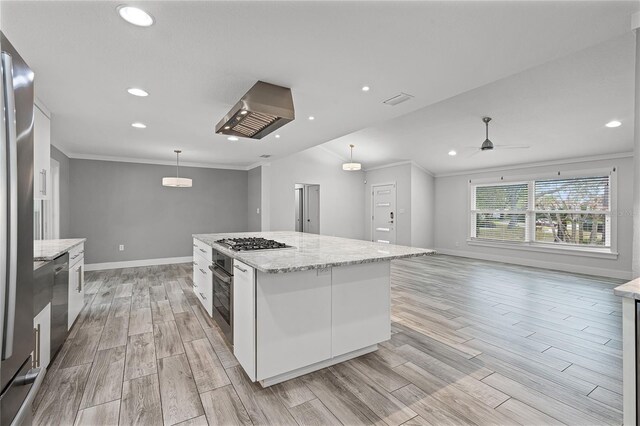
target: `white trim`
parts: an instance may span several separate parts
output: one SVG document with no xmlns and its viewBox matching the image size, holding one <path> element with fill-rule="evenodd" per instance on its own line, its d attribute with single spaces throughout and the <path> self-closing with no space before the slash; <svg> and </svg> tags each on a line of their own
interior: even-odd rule
<svg viewBox="0 0 640 426">
<path fill-rule="evenodd" d="M 55 148 L 59 151 L 64 155 L 69 158 L 70 158 L 67 152 L 63 150 L 56 145 L 55 144 L 51 144 L 51 146 Z"/>
<path fill-rule="evenodd" d="M 127 261 L 112 262 L 88 264 L 85 265 L 85 271 L 98 271 L 102 270 L 126 268 L 147 266 L 162 265 L 181 263 L 190 263 L 194 260 L 192 256 L 185 257 L 161 258 Z"/>
<path fill-rule="evenodd" d="M 608 248 L 583 247 L 563 245 L 554 243 L 510 242 L 493 240 L 467 239 L 467 245 L 476 246 L 492 247 L 513 250 L 520 250 L 560 254 L 585 257 L 589 257 L 611 259 L 617 259 L 618 253 Z"/>
<path fill-rule="evenodd" d="M 640 12 L 637 12 L 633 14 L 631 18 L 631 27 L 632 31 L 640 29 Z"/>
<path fill-rule="evenodd" d="M 455 250 L 436 248 L 437 253 L 442 254 L 483 260 L 499 262 L 512 264 L 573 273 L 607 277 L 621 279 L 631 279 L 632 275 L 632 271 L 622 271 L 618 269 L 601 268 L 597 267 L 574 265 L 563 263 L 535 260 L 523 258 L 517 258 L 500 255 L 473 252 L 461 250 Z"/>
<path fill-rule="evenodd" d="M 50 121 L 51 119 L 51 113 L 49 109 L 46 106 L 40 99 L 36 97 L 34 100 L 34 104 Z"/>
<path fill-rule="evenodd" d="M 530 181 L 568 179 L 604 176 L 610 176 L 614 174 L 618 166 L 610 166 L 612 167 L 572 170 L 559 170 L 541 173 L 536 173 L 525 175 L 516 175 L 496 177 L 489 177 L 474 179 L 470 179 L 470 183 L 476 186 L 491 186 L 503 184 L 510 184 L 527 183 Z"/>
<path fill-rule="evenodd" d="M 175 161 L 167 160 L 143 159 L 138 158 L 122 157 L 107 156 L 87 154 L 71 153 L 66 154 L 69 158 L 76 159 L 119 162 L 145 164 L 166 165 L 175 166 Z M 244 166 L 237 166 L 225 164 L 181 162 L 179 166 L 184 167 L 208 168 L 219 169 L 237 170 L 248 171 L 252 165 Z"/>
<path fill-rule="evenodd" d="M 513 170 L 519 170 L 545 166 L 569 164 L 581 163 L 585 162 L 628 158 L 633 157 L 633 152 L 625 152 L 621 153 L 609 154 L 583 157 L 572 159 L 568 159 L 545 161 L 534 163 L 527 163 L 509 166 L 480 169 L 476 169 L 449 173 L 435 173 L 436 178 L 457 176 L 478 174 L 492 172 L 497 172 Z"/>
<path fill-rule="evenodd" d="M 401 161 L 373 167 L 365 168 L 363 170 L 365 172 L 394 167 L 405 165 L 412 165 L 418 168 L 432 177 L 437 177 L 432 172 L 423 167 L 412 160 L 407 160 L 405 161 Z"/>
<path fill-rule="evenodd" d="M 260 385 L 264 388 L 316 371 L 363 355 L 377 350 L 379 345 L 375 344 L 348 353 L 331 358 L 303 367 L 265 379 L 259 380 Z"/>
</svg>

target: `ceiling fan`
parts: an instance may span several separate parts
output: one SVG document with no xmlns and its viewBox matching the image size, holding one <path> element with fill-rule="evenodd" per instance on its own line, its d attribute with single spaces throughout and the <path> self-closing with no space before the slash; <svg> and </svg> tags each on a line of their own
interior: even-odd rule
<svg viewBox="0 0 640 426">
<path fill-rule="evenodd" d="M 496 149 L 501 149 L 499 150 L 508 149 L 528 149 L 530 146 L 522 145 L 494 145 L 492 141 L 489 138 L 489 132 L 488 128 L 489 126 L 489 122 L 493 119 L 490 117 L 483 117 L 482 120 L 485 124 L 486 130 L 486 138 L 480 147 L 481 148 L 473 147 L 468 147 L 477 151 L 470 155 L 474 155 L 480 152 L 492 151 Z"/>
</svg>

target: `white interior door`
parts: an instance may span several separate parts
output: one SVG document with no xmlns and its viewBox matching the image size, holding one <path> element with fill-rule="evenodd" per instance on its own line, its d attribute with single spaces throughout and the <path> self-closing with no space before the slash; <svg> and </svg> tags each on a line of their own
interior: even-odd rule
<svg viewBox="0 0 640 426">
<path fill-rule="evenodd" d="M 305 185 L 306 213 L 305 232 L 319 234 L 319 192 L 320 188 L 319 185 Z"/>
<path fill-rule="evenodd" d="M 372 241 L 395 244 L 396 240 L 396 223 L 397 219 L 396 204 L 396 184 L 385 184 L 383 185 L 372 185 Z"/>
<path fill-rule="evenodd" d="M 303 232 L 303 210 L 304 212 L 303 205 L 303 188 L 295 188 L 295 232 Z"/>
</svg>

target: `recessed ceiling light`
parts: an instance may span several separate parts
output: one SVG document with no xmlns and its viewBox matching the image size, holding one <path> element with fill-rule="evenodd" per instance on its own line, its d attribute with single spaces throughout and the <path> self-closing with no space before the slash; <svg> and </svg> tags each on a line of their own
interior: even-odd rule
<svg viewBox="0 0 640 426">
<path fill-rule="evenodd" d="M 226 130 L 230 129 L 230 126 L 225 126 L 224 129 Z"/>
<path fill-rule="evenodd" d="M 605 126 L 609 128 L 615 128 L 621 126 L 622 123 L 620 121 L 616 120 L 611 120 L 613 121 L 608 122 Z"/>
<path fill-rule="evenodd" d="M 361 90 L 364 92 L 368 92 L 370 89 L 370 87 L 368 86 L 363 86 Z"/>
<path fill-rule="evenodd" d="M 275 138 L 280 138 L 280 136 L 281 135 L 277 134 L 276 133 Z"/>
<path fill-rule="evenodd" d="M 308 118 L 309 120 L 313 120 L 316 118 L 313 116 L 309 116 Z"/>
<path fill-rule="evenodd" d="M 127 91 L 129 94 L 140 97 L 144 97 L 148 96 L 148 92 L 140 88 L 136 88 L 132 87 L 133 88 L 128 88 Z"/>
<path fill-rule="evenodd" d="M 144 123 L 139 122 L 135 122 L 131 124 L 132 127 L 137 128 L 143 129 L 147 127 Z"/>
<path fill-rule="evenodd" d="M 246 110 L 242 110 L 240 114 L 243 115 L 245 115 L 249 112 Z"/>
<path fill-rule="evenodd" d="M 456 156 L 457 154 L 458 153 L 454 150 L 450 150 L 448 153 L 449 156 Z"/>
<path fill-rule="evenodd" d="M 239 139 L 240 138 L 233 136 L 231 136 L 227 138 L 227 140 L 232 141 L 238 141 Z"/>
<path fill-rule="evenodd" d="M 120 16 L 126 21 L 134 25 L 143 27 L 147 27 L 151 26 L 154 22 L 153 18 L 150 14 L 143 10 L 139 8 L 131 6 L 124 5 L 120 5 L 117 9 Z"/>
</svg>

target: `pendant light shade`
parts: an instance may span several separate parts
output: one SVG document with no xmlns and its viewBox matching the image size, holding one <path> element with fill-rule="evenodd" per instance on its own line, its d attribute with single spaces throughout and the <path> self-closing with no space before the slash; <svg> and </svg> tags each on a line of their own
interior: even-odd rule
<svg viewBox="0 0 640 426">
<path fill-rule="evenodd" d="M 361 170 L 362 167 L 361 163 L 353 162 L 353 151 L 354 145 L 350 143 L 350 152 L 351 150 L 350 158 L 350 162 L 346 163 L 343 163 L 342 168 L 345 171 L 357 171 Z"/>
<path fill-rule="evenodd" d="M 162 185 L 168 187 L 192 187 L 192 179 L 188 178 L 183 178 L 179 177 L 179 155 L 181 152 L 181 150 L 173 150 L 176 154 L 176 177 L 164 177 L 162 180 Z"/>
</svg>

